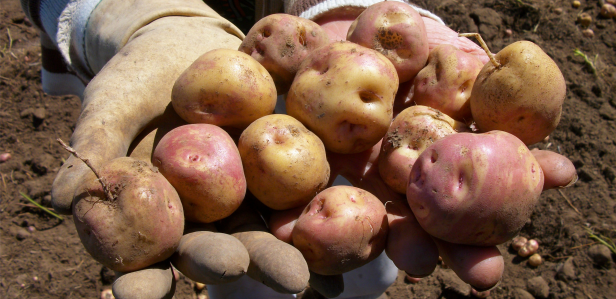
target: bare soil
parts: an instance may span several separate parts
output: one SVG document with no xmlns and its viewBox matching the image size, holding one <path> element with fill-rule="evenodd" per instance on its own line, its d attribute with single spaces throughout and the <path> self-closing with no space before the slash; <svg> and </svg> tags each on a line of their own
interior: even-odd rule
<svg viewBox="0 0 616 299">
<path fill-rule="evenodd" d="M 538 240 L 544 263 L 535 268 L 529 266 L 526 259 L 519 257 L 504 243 L 500 248 L 506 260 L 506 270 L 502 281 L 490 294 L 490 298 L 616 298 L 616 283 L 615 254 L 599 255 L 592 253 L 599 241 L 590 237 L 589 231 L 607 241 L 616 239 L 616 111 L 616 20 L 599 17 L 600 1 L 582 0 L 580 8 L 573 8 L 571 1 L 523 0 L 445 0 L 433 1 L 416 1 L 440 16 L 457 32 L 480 32 L 494 54 L 514 41 L 527 40 L 535 42 L 554 59 L 564 74 L 568 89 L 562 119 L 557 129 L 548 140 L 533 146 L 558 152 L 570 158 L 576 166 L 580 179 L 574 186 L 561 190 L 550 190 L 543 193 L 541 202 L 520 235 Z M 45 207 L 50 207 L 50 188 L 58 168 L 68 155 L 56 142 L 56 138 L 69 139 L 80 110 L 80 99 L 72 96 L 55 97 L 46 95 L 41 89 L 40 74 L 41 65 L 37 31 L 25 17 L 17 0 L 0 0 L 0 153 L 10 153 L 13 158 L 0 164 L 0 298 L 99 298 L 102 290 L 110 287 L 115 275 L 91 258 L 80 243 L 70 216 L 57 219 L 29 202 L 22 193 Z M 407 282 L 402 272 L 397 282 L 387 292 L 388 298 L 470 298 L 470 287 L 460 282 L 447 267 L 439 267 L 435 273 L 417 283 Z M 179 278 L 175 298 L 195 298 L 198 293 L 189 279 Z M 588 28 L 594 31 L 594 37 L 584 37 L 582 25 L 575 21 L 581 13 L 588 13 L 594 19 Z M 577 49 L 586 54 L 589 62 L 573 52 Z"/>
</svg>

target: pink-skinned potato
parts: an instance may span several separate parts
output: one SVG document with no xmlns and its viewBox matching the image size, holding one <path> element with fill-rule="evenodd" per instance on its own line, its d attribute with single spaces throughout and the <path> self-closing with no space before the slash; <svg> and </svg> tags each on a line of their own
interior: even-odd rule
<svg viewBox="0 0 616 299">
<path fill-rule="evenodd" d="M 411 169 L 415 161 L 424 150 L 437 140 L 454 133 L 470 130 L 462 123 L 454 120 L 450 117 L 433 108 L 425 106 L 418 105 L 407 108 L 403 111 L 395 118 L 383 140 L 379 157 L 379 173 L 388 186 L 398 193 L 405 194 L 409 179 Z"/>
<path fill-rule="evenodd" d="M 93 258 L 114 271 L 127 272 L 138 270 L 162 261 L 170 257 L 176 249 L 183 234 L 184 222 L 183 208 L 178 195 L 173 187 L 158 170 L 149 163 L 131 158 L 125 157 L 114 159 L 98 170 L 112 197 L 108 197 L 101 184 L 93 174 L 89 175 L 75 192 L 72 209 L 76 228 L 83 245 Z"/>
<path fill-rule="evenodd" d="M 282 114 L 273 114 L 261 118 L 252 123 L 242 134 L 239 139 L 238 146 L 247 180 L 248 188 L 257 199 L 267 206 L 275 210 L 284 210 L 306 205 L 318 193 L 327 187 L 330 175 L 330 169 L 324 145 L 318 137 L 293 117 Z"/>
<path fill-rule="evenodd" d="M 566 82 L 557 64 L 537 45 L 529 41 L 518 41 L 507 46 L 493 56 L 499 67 L 490 62 L 486 63 L 478 75 L 473 87 L 470 98 L 471 113 L 477 128 L 480 132 L 499 130 L 511 133 L 528 145 L 540 142 L 556 128 L 559 122 L 566 93 Z"/>
<path fill-rule="evenodd" d="M 152 162 L 174 187 L 177 191 L 183 204 L 185 217 L 188 221 L 210 223 L 231 215 L 240 205 L 245 197 L 247 185 L 239 152 L 233 140 L 224 130 L 217 126 L 208 124 L 189 124 L 175 128 L 164 135 L 157 144 L 152 155 Z"/>
<path fill-rule="evenodd" d="M 328 188 L 317 195 L 304 210 L 296 222 L 292 232 L 293 245 L 302 253 L 308 264 L 309 269 L 315 273 L 323 275 L 335 275 L 344 273 L 366 264 L 380 255 L 385 248 L 388 231 L 388 222 L 385 207 L 381 201 L 369 192 L 355 187 L 341 185 Z"/>
<path fill-rule="evenodd" d="M 249 31 L 238 50 L 248 54 L 264 66 L 271 75 L 275 83 L 278 94 L 283 94 L 287 92 L 301 63 L 310 52 L 329 43 L 328 36 L 319 25 L 310 20 L 287 14 L 271 14 L 258 21 Z"/>
<path fill-rule="evenodd" d="M 286 99 L 287 113 L 301 122 L 321 139 L 328 150 L 338 153 L 357 153 L 367 150 L 377 143 L 385 134 L 393 118 L 393 102 L 398 86 L 398 78 L 394 67 L 386 57 L 374 50 L 349 42 L 342 41 L 333 43 L 312 52 L 302 64 L 294 80 Z"/>
<path fill-rule="evenodd" d="M 215 49 L 205 53 L 195 60 L 178 78 L 173 87 L 171 97 L 172 106 L 179 116 L 189 123 L 204 123 L 239 129 L 244 129 L 253 121 L 274 111 L 277 95 L 276 87 L 271 76 L 265 68 L 249 55 L 236 50 L 224 49 Z"/>
<path fill-rule="evenodd" d="M 500 131 L 492 131 L 484 134 L 463 133 L 453 134 L 437 141 L 424 151 L 417 160 L 412 168 L 406 195 L 409 204 L 419 223 L 430 235 L 450 243 L 483 246 L 489 246 L 501 244 L 517 235 L 530 216 L 543 189 L 544 179 L 542 168 L 523 142 L 511 134 Z"/>
<path fill-rule="evenodd" d="M 476 78 L 484 64 L 476 56 L 460 50 L 452 45 L 442 44 L 434 48 L 430 53 L 427 64 L 417 75 L 414 79 L 414 91 L 412 99 L 415 104 L 428 106 L 437 109 L 458 121 L 469 123 L 472 118 L 469 98 Z"/>
<path fill-rule="evenodd" d="M 409 5 L 405 3 L 392 1 L 383 1 L 370 6 L 363 11 L 351 25 L 347 34 L 347 40 L 378 51 L 390 60 L 396 68 L 400 82 L 405 82 L 413 79 L 418 72 L 424 67 L 429 55 L 429 45 L 425 25 L 419 13 Z"/>
</svg>

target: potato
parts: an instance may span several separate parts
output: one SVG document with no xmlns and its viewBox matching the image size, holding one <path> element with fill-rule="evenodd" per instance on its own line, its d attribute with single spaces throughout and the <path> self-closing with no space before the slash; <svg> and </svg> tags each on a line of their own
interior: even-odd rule
<svg viewBox="0 0 616 299">
<path fill-rule="evenodd" d="M 215 49 L 207 52 L 194 61 L 179 77 L 173 86 L 171 98 L 173 107 L 178 114 L 186 121 L 190 123 L 204 123 L 239 129 L 243 129 L 255 120 L 274 111 L 277 95 L 276 89 L 272 78 L 265 68 L 250 56 L 240 51 L 225 49 Z"/>
<path fill-rule="evenodd" d="M 339 153 L 356 153 L 364 151 L 376 144 L 384 135 L 391 122 L 393 114 L 393 102 L 398 86 L 398 78 L 394 67 L 387 58 L 375 51 L 349 42 L 336 42 L 312 52 L 301 66 L 286 98 L 287 113 L 300 121 L 320 138 L 328 150 Z"/>
<path fill-rule="evenodd" d="M 456 120 L 461 122 L 470 123 L 472 118 L 469 99 L 473 85 L 477 76 L 484 64 L 476 56 L 460 50 L 452 45 L 443 44 L 436 47 L 431 51 L 428 59 L 428 63 L 417 75 L 414 79 L 414 91 L 412 99 L 415 104 L 428 106 L 436 109 Z"/>
<path fill-rule="evenodd" d="M 407 108 L 396 117 L 392 123 L 381 145 L 381 152 L 379 156 L 379 173 L 388 186 L 398 193 L 405 194 L 409 179 L 410 171 L 418 156 L 435 141 L 448 135 L 453 134 L 459 131 L 469 131 L 464 124 L 457 121 L 435 109 L 425 106 L 418 105 Z"/>
<path fill-rule="evenodd" d="M 371 261 L 380 255 L 384 249 L 387 241 L 388 225 L 387 216 L 384 205 L 372 194 L 364 190 L 354 187 L 341 185 L 328 188 L 317 195 L 304 210 L 297 221 L 292 232 L 293 245 L 302 253 L 308 264 L 309 269 L 315 273 L 323 275 L 334 275 L 344 273 L 364 265 Z"/>
<path fill-rule="evenodd" d="M 472 116 L 478 129 L 482 132 L 494 130 L 506 131 L 516 136 L 528 145 L 541 141 L 555 129 L 560 119 L 566 91 L 566 86 L 564 78 L 556 63 L 537 45 L 528 41 L 520 41 L 509 45 L 503 49 L 494 56 L 495 60 L 500 66 L 496 66 L 492 63 L 486 63 L 478 75 L 471 93 L 470 100 Z"/>
<path fill-rule="evenodd" d="M 322 28 L 317 24 L 310 20 L 287 14 L 273 14 L 265 17 L 258 21 L 250 30 L 243 41 L 238 50 L 250 55 L 264 66 L 272 77 L 275 83 L 278 94 L 283 94 L 287 92 L 301 63 L 310 52 L 329 43 L 329 38 Z"/>
<path fill-rule="evenodd" d="M 267 206 L 276 210 L 283 210 L 306 205 L 316 194 L 326 188 L 330 174 L 330 168 L 326 158 L 325 147 L 318 137 L 303 126 L 299 121 L 288 115 L 276 114 L 260 118 L 251 124 L 242 134 L 239 139 L 238 146 L 246 175 L 248 187 L 254 196 Z"/>
<path fill-rule="evenodd" d="M 420 225 L 432 236 L 451 243 L 473 245 L 488 246 L 500 244 L 516 236 L 529 218 L 542 190 L 544 181 L 543 172 L 537 161 L 525 145 L 516 137 L 508 133 L 500 131 L 494 131 L 482 134 L 464 133 L 453 134 L 437 141 L 422 153 L 412 168 L 407 193 L 407 200 Z"/>
<path fill-rule="evenodd" d="M 226 217 L 233 213 L 243 201 L 247 186 L 239 151 L 230 136 L 222 129 L 216 126 L 208 124 L 190 124 L 175 128 L 163 136 L 152 153 L 152 162 L 177 190 L 183 204 L 185 217 L 188 221 L 210 223 Z"/>
<path fill-rule="evenodd" d="M 425 66 L 429 53 L 429 45 L 425 25 L 419 13 L 409 5 L 401 2 L 383 1 L 370 6 L 363 11 L 351 25 L 347 34 L 347 40 L 376 50 L 387 57 L 394 65 L 398 74 L 400 82 L 405 82 L 413 79 L 418 72 Z"/>
<path fill-rule="evenodd" d="M 88 176 L 75 192 L 73 203 L 73 212 L 75 225 L 83 245 L 93 258 L 113 271 L 124 272 L 138 270 L 162 261 L 170 257 L 178 245 L 183 233 L 184 223 L 183 209 L 178 194 L 169 182 L 149 163 L 126 157 L 114 159 L 98 170 L 100 175 L 110 191 L 112 198 L 107 197 L 98 179 L 92 174 Z"/>
</svg>

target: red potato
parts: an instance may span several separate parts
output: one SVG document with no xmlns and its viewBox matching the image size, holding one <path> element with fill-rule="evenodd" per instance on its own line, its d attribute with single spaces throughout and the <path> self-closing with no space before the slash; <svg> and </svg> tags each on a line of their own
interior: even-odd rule
<svg viewBox="0 0 616 299">
<path fill-rule="evenodd" d="M 254 122 L 241 134 L 238 145 L 246 176 L 248 187 L 254 196 L 267 206 L 275 210 L 284 210 L 306 205 L 318 193 L 327 187 L 330 175 L 330 168 L 327 159 L 324 145 L 315 134 L 311 132 L 298 121 L 291 116 L 280 114 L 275 114 L 260 118 Z"/>
<path fill-rule="evenodd" d="M 420 225 L 430 234 L 435 237 L 451 243 L 484 246 L 498 245 L 516 236 L 529 218 L 542 190 L 544 181 L 543 172 L 539 164 L 527 147 L 516 137 L 508 133 L 500 131 L 494 131 L 482 134 L 462 133 L 450 135 L 436 142 L 422 153 L 412 168 L 407 193 L 407 200 Z"/>
<path fill-rule="evenodd" d="M 275 83 L 278 94 L 283 94 L 287 92 L 301 63 L 311 51 L 329 43 L 328 36 L 319 25 L 310 20 L 287 14 L 272 14 L 261 19 L 251 28 L 240 46 L 239 50 L 251 56 L 265 67 L 272 77 Z"/>
<path fill-rule="evenodd" d="M 99 173 L 110 191 L 112 200 L 106 195 L 99 180 L 92 174 L 76 189 L 73 204 L 73 213 L 76 228 L 83 245 L 93 258 L 114 271 L 127 272 L 138 270 L 162 261 L 170 257 L 176 249 L 183 234 L 184 222 L 183 209 L 178 195 L 173 187 L 156 168 L 146 162 L 124 157 L 115 159 L 99 169 Z"/>
<path fill-rule="evenodd" d="M 472 116 L 479 131 L 484 132 L 499 130 L 511 133 L 528 145 L 540 142 L 554 130 L 559 122 L 566 93 L 566 84 L 563 76 L 555 62 L 537 45 L 528 41 L 520 41 L 509 45 L 497 53 L 494 57 L 494 62 L 486 63 L 478 75 L 471 92 L 470 101 Z"/>
<path fill-rule="evenodd" d="M 352 186 L 334 186 L 323 191 L 314 198 L 304 210 L 298 219 L 293 229 L 292 234 L 293 245 L 301 252 L 306 260 L 311 271 L 323 275 L 334 275 L 344 273 L 364 265 L 379 256 L 384 249 L 387 241 L 388 225 L 386 210 L 380 200 L 367 191 Z"/>
<path fill-rule="evenodd" d="M 379 159 L 379 173 L 388 186 L 398 193 L 405 194 L 409 179 L 411 169 L 415 161 L 424 150 L 437 140 L 460 131 L 469 131 L 464 124 L 457 121 L 435 109 L 425 106 L 417 106 L 408 107 L 396 117 L 392 123 L 382 143 Z"/>
<path fill-rule="evenodd" d="M 438 110 L 458 121 L 469 123 L 472 118 L 469 99 L 473 85 L 477 76 L 484 64 L 474 55 L 462 51 L 451 45 L 444 44 L 436 47 L 431 51 L 428 59 L 428 63 L 417 75 L 414 79 L 414 92 L 411 100 L 416 104 L 428 106 Z"/>
<path fill-rule="evenodd" d="M 383 1 L 370 6 L 363 11 L 351 25 L 347 34 L 347 40 L 378 51 L 389 59 L 394 65 L 397 71 L 400 82 L 405 82 L 413 79 L 418 72 L 424 67 L 429 55 L 429 45 L 425 25 L 419 13 L 406 3 L 391 1 Z"/>
<path fill-rule="evenodd" d="M 191 64 L 177 79 L 172 90 L 171 99 L 174 110 L 188 123 L 204 123 L 239 129 L 244 129 L 253 121 L 274 111 L 277 97 L 276 87 L 272 78 L 265 68 L 250 56 L 240 51 L 225 49 L 217 49 L 206 52 Z"/>
<path fill-rule="evenodd" d="M 301 66 L 286 98 L 287 113 L 300 121 L 320 138 L 328 150 L 339 153 L 357 153 L 367 150 L 379 141 L 387 131 L 393 116 L 393 102 L 398 86 L 398 79 L 395 69 L 389 60 L 377 52 L 350 42 L 335 42 L 313 52 Z"/>
<path fill-rule="evenodd" d="M 152 153 L 152 162 L 175 188 L 180 196 L 184 208 L 185 218 L 189 221 L 207 223 L 213 222 L 229 216 L 240 206 L 246 193 L 247 185 L 239 152 L 232 138 L 221 128 L 213 125 L 205 124 L 190 124 L 175 128 L 163 136 Z"/>
</svg>

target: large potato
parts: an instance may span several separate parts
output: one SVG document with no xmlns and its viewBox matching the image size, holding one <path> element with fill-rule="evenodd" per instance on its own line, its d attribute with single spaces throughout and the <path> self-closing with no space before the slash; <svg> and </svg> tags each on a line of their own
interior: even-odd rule
<svg viewBox="0 0 616 299">
<path fill-rule="evenodd" d="M 414 92 L 411 100 L 416 104 L 428 106 L 436 109 L 444 113 L 454 119 L 461 122 L 470 123 L 472 118 L 469 98 L 470 98 L 472 88 L 477 76 L 484 64 L 474 55 L 462 51 L 451 45 L 443 44 L 436 47 L 431 51 L 428 59 L 428 63 L 417 75 L 414 80 Z"/>
<path fill-rule="evenodd" d="M 509 45 L 497 53 L 494 57 L 496 61 L 501 66 L 496 66 L 492 63 L 486 63 L 478 75 L 471 93 L 470 100 L 472 116 L 478 129 L 482 132 L 494 130 L 500 130 L 508 132 L 516 136 L 528 145 L 541 141 L 555 129 L 560 119 L 566 91 L 565 79 L 555 62 L 537 45 L 528 41 L 520 41 Z"/>
<path fill-rule="evenodd" d="M 460 131 L 469 131 L 464 124 L 456 121 L 450 117 L 433 108 L 418 105 L 410 107 L 401 112 L 393 121 L 382 143 L 379 158 L 379 173 L 388 186 L 398 193 L 405 194 L 409 179 L 411 169 L 415 161 L 424 150 L 437 140 Z"/>
<path fill-rule="evenodd" d="M 322 139 L 327 149 L 339 153 L 357 153 L 367 150 L 377 143 L 387 131 L 393 116 L 393 102 L 398 86 L 398 78 L 395 69 L 389 60 L 376 51 L 348 42 L 335 42 L 313 52 L 301 66 L 286 98 L 287 113 L 297 119 Z"/>
<path fill-rule="evenodd" d="M 301 63 L 310 52 L 329 43 L 329 38 L 323 29 L 317 24 L 310 20 L 287 14 L 273 14 L 265 17 L 258 21 L 249 31 L 238 50 L 250 55 L 268 70 L 271 75 L 275 83 L 278 94 L 283 94 L 287 92 Z"/>
<path fill-rule="evenodd" d="M 180 76 L 176 81 L 172 90 L 172 105 L 176 112 L 186 121 L 190 123 L 204 123 L 239 129 L 243 129 L 255 120 L 274 111 L 277 95 L 276 89 L 272 78 L 265 68 L 250 56 L 240 51 L 225 49 L 216 49 L 205 53 L 190 65 Z"/>
<path fill-rule="evenodd" d="M 231 137 L 221 128 L 213 125 L 205 124 L 190 124 L 175 128 L 163 136 L 152 153 L 152 162 L 176 189 L 180 196 L 183 205 L 186 219 L 195 222 L 209 223 L 226 217 L 233 213 L 242 202 L 246 193 L 246 183 L 241 160 L 237 147 Z"/>
<path fill-rule="evenodd" d="M 301 252 L 306 260 L 311 271 L 323 275 L 334 275 L 344 273 L 364 265 L 379 256 L 385 248 L 388 230 L 388 223 L 385 207 L 381 201 L 369 192 L 355 187 L 341 185 L 328 188 L 317 195 L 304 210 L 297 221 L 292 232 L 293 245 Z"/>
<path fill-rule="evenodd" d="M 306 205 L 315 195 L 326 187 L 329 179 L 330 168 L 326 158 L 325 147 L 318 137 L 303 126 L 299 121 L 288 115 L 275 114 L 260 118 L 254 122 L 241 134 L 238 145 L 246 176 L 248 187 L 254 196 L 270 208 L 277 210 L 283 210 Z"/>
<path fill-rule="evenodd" d="M 418 72 L 424 67 L 429 55 L 429 45 L 425 25 L 420 14 L 408 4 L 394 1 L 383 1 L 370 6 L 363 11 L 351 25 L 347 34 L 347 40 L 378 51 L 389 59 L 396 68 L 400 82 L 405 82 L 413 79 Z"/>
<path fill-rule="evenodd" d="M 124 157 L 115 159 L 99 169 L 99 174 L 110 190 L 112 198 L 108 197 L 104 191 L 99 180 L 92 174 L 76 189 L 73 204 L 73 211 L 75 226 L 84 247 L 98 262 L 115 271 L 128 272 L 144 268 L 169 258 L 176 249 L 183 234 L 184 222 L 183 208 L 177 193 L 170 183 L 149 163 L 131 158 Z"/>
<path fill-rule="evenodd" d="M 539 164 L 523 142 L 511 134 L 499 130 L 481 134 L 465 133 L 453 134 L 437 141 L 422 153 L 412 168 L 407 193 L 407 200 L 420 225 L 430 234 L 435 237 L 451 243 L 487 246 L 500 244 L 514 237 L 528 220 L 543 188 L 544 180 L 543 172 Z"/>
</svg>

